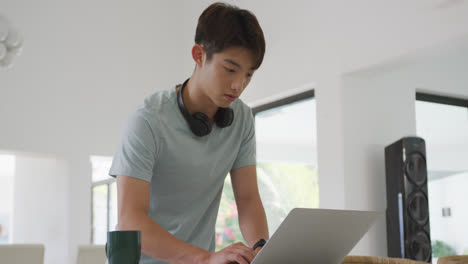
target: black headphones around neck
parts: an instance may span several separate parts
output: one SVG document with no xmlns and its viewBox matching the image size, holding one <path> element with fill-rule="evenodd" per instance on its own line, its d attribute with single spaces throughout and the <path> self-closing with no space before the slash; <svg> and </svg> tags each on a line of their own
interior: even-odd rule
<svg viewBox="0 0 468 264">
<path fill-rule="evenodd" d="M 201 137 L 209 134 L 212 130 L 212 125 L 211 121 L 209 117 L 203 113 L 197 112 L 192 115 L 191 116 L 184 104 L 182 94 L 184 88 L 189 80 L 188 78 L 182 85 L 178 85 L 180 88 L 177 96 L 178 106 L 181 112 L 188 124 L 192 132 L 197 136 Z M 216 113 L 215 112 L 214 120 L 217 126 L 221 128 L 227 127 L 231 125 L 233 121 L 234 117 L 234 111 L 230 108 L 223 108 L 219 107 Z"/>
</svg>

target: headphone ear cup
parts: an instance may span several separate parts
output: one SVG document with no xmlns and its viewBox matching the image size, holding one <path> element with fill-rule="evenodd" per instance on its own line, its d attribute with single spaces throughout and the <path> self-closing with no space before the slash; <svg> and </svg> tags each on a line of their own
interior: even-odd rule
<svg viewBox="0 0 468 264">
<path fill-rule="evenodd" d="M 232 124 L 234 117 L 234 113 L 232 109 L 230 108 L 219 108 L 214 117 L 214 119 L 218 127 L 222 128 L 230 126 Z"/>
<path fill-rule="evenodd" d="M 197 112 L 192 115 L 193 119 L 190 123 L 190 127 L 193 133 L 198 136 L 201 137 L 209 134 L 210 133 L 212 129 L 212 125 L 210 119 L 204 114 L 200 112 Z"/>
</svg>

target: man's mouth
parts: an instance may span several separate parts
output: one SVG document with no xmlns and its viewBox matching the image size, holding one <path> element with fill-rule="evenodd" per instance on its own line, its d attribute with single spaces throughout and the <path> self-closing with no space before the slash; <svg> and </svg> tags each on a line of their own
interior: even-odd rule
<svg viewBox="0 0 468 264">
<path fill-rule="evenodd" d="M 227 97 L 225 98 L 232 102 L 238 98 L 239 97 L 232 95 L 226 94 L 223 96 Z"/>
</svg>

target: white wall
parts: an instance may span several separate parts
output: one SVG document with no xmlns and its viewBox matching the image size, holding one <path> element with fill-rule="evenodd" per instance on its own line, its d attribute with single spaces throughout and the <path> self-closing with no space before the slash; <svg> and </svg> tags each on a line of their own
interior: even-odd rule
<svg viewBox="0 0 468 264">
<path fill-rule="evenodd" d="M 175 7 L 167 1 L 140 1 L 136 2 L 92 1 L 67 2 L 50 0 L 40 2 L 24 0 L 2 1 L 2 11 L 19 30 L 24 38 L 24 53 L 15 60 L 15 65 L 10 71 L 0 72 L 0 118 L 2 126 L 2 134 L 0 145 L 4 148 L 32 150 L 53 153 L 76 153 L 78 146 L 78 151 L 110 154 L 119 138 L 119 132 L 129 112 L 146 95 L 153 91 L 168 88 L 187 73 L 177 71 L 181 60 L 179 42 L 176 34 L 178 25 L 172 15 Z M 165 29 L 169 24 L 173 30 Z"/>
<path fill-rule="evenodd" d="M 345 82 L 347 86 L 343 94 L 346 99 L 344 106 L 344 134 L 345 164 L 344 168 L 345 180 L 345 209 L 385 211 L 386 206 L 385 193 L 385 182 L 384 147 L 402 137 L 408 135 L 415 135 L 414 108 L 414 90 L 403 83 L 398 83 L 398 79 L 391 79 L 385 82 L 380 82 L 373 80 L 362 79 L 358 77 L 346 77 Z M 383 214 L 364 240 L 356 247 L 354 254 L 386 256 L 386 248 L 385 215 Z"/>
<path fill-rule="evenodd" d="M 24 36 L 24 51 L 10 71 L 0 72 L 0 149 L 7 149 L 56 154 L 68 160 L 70 168 L 68 184 L 70 213 L 69 218 L 69 260 L 74 261 L 77 245 L 90 242 L 90 186 L 91 168 L 88 155 L 112 155 L 120 136 L 123 123 L 131 110 L 146 95 L 182 81 L 193 69 L 190 53 L 196 21 L 200 13 L 211 1 L 150 1 L 63 1 L 1 0 L 1 10 Z M 414 132 L 414 110 L 407 114 L 404 109 L 411 109 L 409 96 L 413 91 L 399 91 L 394 97 L 403 96 L 406 103 L 396 116 L 384 111 L 390 107 L 390 103 L 383 102 L 382 106 L 368 102 L 379 95 L 376 91 L 360 98 L 350 90 L 348 76 L 343 78 L 342 74 L 375 65 L 439 43 L 455 41 L 468 33 L 468 2 L 454 1 L 457 6 L 439 7 L 439 1 L 382 1 L 362 0 L 354 1 L 298 0 L 290 2 L 255 0 L 229 1 L 256 13 L 264 29 L 267 43 L 267 53 L 263 64 L 242 98 L 248 103 L 296 88 L 308 83 L 316 83 L 318 158 L 321 208 L 378 207 L 382 201 L 367 202 L 366 198 L 377 195 L 371 186 L 381 186 L 381 181 L 376 180 L 369 186 L 367 182 L 380 165 L 366 163 L 379 148 L 403 133 Z M 383 114 L 396 123 L 399 116 L 405 116 L 403 123 L 388 131 L 365 132 L 366 120 L 384 123 L 377 114 Z M 345 183 L 361 186 L 362 196 L 352 197 Z M 382 253 L 384 244 L 365 244 L 366 252 Z M 350 81 L 366 83 L 356 91 L 371 91 L 369 80 L 362 76 Z M 353 135 L 364 144 L 359 146 L 358 154 L 351 150 Z M 366 112 L 360 104 L 379 108 Z M 374 83 L 387 87 L 384 80 L 374 79 Z M 464 88 L 452 91 L 455 95 L 464 94 Z M 420 87 L 407 83 L 408 90 Z M 351 164 L 354 159 L 360 161 L 359 165 Z M 353 118 L 363 121 L 357 125 Z M 348 168 L 356 171 L 349 175 Z"/>
<path fill-rule="evenodd" d="M 385 211 L 386 205 L 385 166 L 384 147 L 405 136 L 417 135 L 415 115 L 415 92 L 419 90 L 445 95 L 449 94 L 468 99 L 468 77 L 466 73 L 468 69 L 468 44 L 463 48 L 442 53 L 438 50 L 444 47 L 437 47 L 434 51 L 438 56 L 425 57 L 410 64 L 405 60 L 400 63 L 392 60 L 391 67 L 381 65 L 373 69 L 348 74 L 344 76 L 343 107 L 344 114 L 345 182 L 345 208 L 352 209 Z M 377 255 L 386 256 L 386 236 L 385 215 L 383 215 L 372 229 L 354 249 L 352 254 Z M 441 155 L 435 151 L 426 153 L 429 161 L 432 155 Z"/>
<path fill-rule="evenodd" d="M 14 179 L 14 200 L 13 217 L 14 221 L 12 231 L 12 243 L 37 243 L 44 244 L 46 248 L 45 255 L 45 264 L 64 263 L 68 263 L 68 254 L 67 247 L 69 235 L 69 212 L 74 209 L 69 207 L 68 187 L 69 177 L 69 169 L 67 161 L 53 156 L 43 156 L 27 154 L 15 154 L 16 163 Z"/>
</svg>

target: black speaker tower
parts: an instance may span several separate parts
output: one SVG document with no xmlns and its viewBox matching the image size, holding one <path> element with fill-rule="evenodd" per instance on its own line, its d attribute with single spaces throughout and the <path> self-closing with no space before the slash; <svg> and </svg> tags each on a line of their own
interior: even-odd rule
<svg viewBox="0 0 468 264">
<path fill-rule="evenodd" d="M 422 138 L 414 137 L 405 137 L 390 145 L 385 148 L 386 172 L 387 208 L 386 214 L 387 226 L 387 239 L 388 257 L 403 258 L 426 262 L 431 262 L 432 253 L 430 235 L 427 179 L 427 174 L 425 142 Z"/>
</svg>

